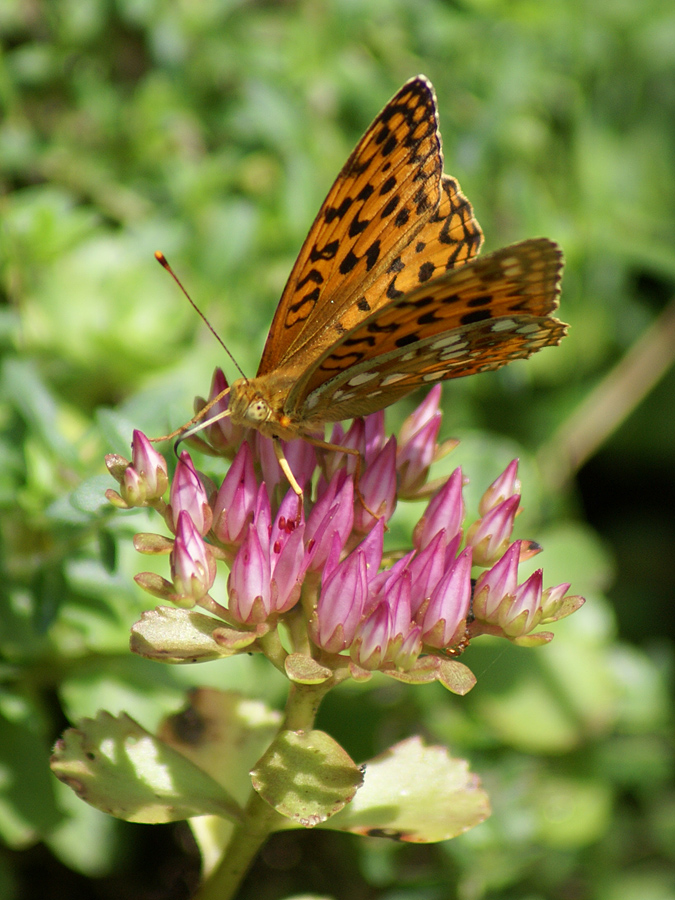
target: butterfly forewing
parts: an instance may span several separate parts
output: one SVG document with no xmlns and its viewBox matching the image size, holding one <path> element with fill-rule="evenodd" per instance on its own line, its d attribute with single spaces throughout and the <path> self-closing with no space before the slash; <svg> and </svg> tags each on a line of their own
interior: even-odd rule
<svg viewBox="0 0 675 900">
<path fill-rule="evenodd" d="M 345 314 L 353 327 L 370 309 L 360 309 L 358 302 L 372 283 L 413 239 L 415 235 L 437 212 L 441 197 L 442 155 L 433 88 L 425 78 L 418 77 L 405 84 L 374 121 L 348 160 L 328 195 L 312 226 L 291 274 L 274 317 L 257 375 L 265 375 L 282 365 L 304 366 L 307 360 L 313 361 L 334 339 L 330 326 Z"/>
<path fill-rule="evenodd" d="M 333 420 L 366 414 L 386 406 L 422 384 L 497 368 L 516 358 L 525 358 L 543 346 L 560 343 L 567 327 L 549 314 L 557 308 L 562 255 L 557 245 L 543 238 L 509 246 L 439 277 L 389 303 L 341 338 L 291 390 L 285 407 L 291 417 L 302 419 Z"/>
<path fill-rule="evenodd" d="M 412 241 L 390 265 L 384 285 L 374 285 L 367 296 L 373 313 L 378 308 L 440 275 L 469 261 L 477 255 L 482 245 L 483 237 L 482 231 L 474 216 L 472 207 L 461 191 L 457 180 L 444 174 L 441 184 L 441 201 L 437 212 Z M 375 294 L 375 287 L 384 288 L 379 299 Z"/>
</svg>

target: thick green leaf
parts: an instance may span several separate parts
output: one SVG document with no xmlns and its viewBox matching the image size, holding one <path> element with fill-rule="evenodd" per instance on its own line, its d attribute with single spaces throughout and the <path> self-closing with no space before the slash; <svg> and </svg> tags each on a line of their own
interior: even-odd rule
<svg viewBox="0 0 675 900">
<path fill-rule="evenodd" d="M 324 826 L 365 835 L 388 837 L 408 842 L 421 843 L 444 841 L 457 836 L 484 821 L 490 814 L 489 800 L 477 777 L 470 772 L 467 761 L 450 757 L 445 748 L 424 745 L 419 737 L 406 740 L 365 764 L 364 783 L 351 803 Z"/>
<path fill-rule="evenodd" d="M 195 611 L 168 607 L 158 607 L 143 613 L 139 621 L 133 626 L 130 644 L 132 651 L 146 658 L 173 663 L 186 663 L 203 662 L 230 656 L 253 643 L 257 636 L 254 632 L 236 631 L 213 617 Z M 223 639 L 217 640 L 220 632 Z"/>
<path fill-rule="evenodd" d="M 180 753 L 149 733 L 124 713 L 116 718 L 102 711 L 95 719 L 84 719 L 77 728 L 68 729 L 56 746 L 51 763 L 52 770 L 59 779 L 70 786 L 81 798 L 98 809 L 128 821 L 150 823 L 171 822 L 198 815 L 214 814 L 237 820 L 240 814 L 239 806 L 227 791 L 212 778 Z"/>
<path fill-rule="evenodd" d="M 314 730 L 309 732 L 284 731 L 276 739 L 251 772 L 253 785 L 263 798 L 280 813 L 302 827 L 314 827 L 332 816 L 352 800 L 363 779 L 362 772 L 338 743 L 325 732 Z"/>
</svg>

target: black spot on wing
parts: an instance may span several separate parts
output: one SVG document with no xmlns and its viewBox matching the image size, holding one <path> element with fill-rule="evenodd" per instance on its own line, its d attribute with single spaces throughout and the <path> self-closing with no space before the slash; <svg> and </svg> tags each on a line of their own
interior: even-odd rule
<svg viewBox="0 0 675 900">
<path fill-rule="evenodd" d="M 491 311 L 484 309 L 472 312 L 465 315 L 460 318 L 460 324 L 466 325 L 492 318 Z"/>
<path fill-rule="evenodd" d="M 398 347 L 403 347 L 416 342 L 419 340 L 419 336 L 415 333 L 411 333 L 403 336 L 395 341 L 395 345 Z"/>
<path fill-rule="evenodd" d="M 335 240 L 327 243 L 322 249 L 315 245 L 310 252 L 310 260 L 313 262 L 320 260 L 330 260 L 334 258 L 339 248 L 340 240 Z"/>
<path fill-rule="evenodd" d="M 324 211 L 324 219 L 326 223 L 330 223 L 336 219 L 342 219 L 353 203 L 353 198 L 349 197 L 345 197 L 339 207 L 327 207 Z"/>
<path fill-rule="evenodd" d="M 381 218 L 387 218 L 392 215 L 400 203 L 400 199 L 398 195 L 394 195 L 389 201 L 383 209 L 381 213 Z"/>
<path fill-rule="evenodd" d="M 484 295 L 475 297 L 471 299 L 467 302 L 467 306 L 473 308 L 487 305 L 491 303 L 493 298 L 492 295 Z"/>
<path fill-rule="evenodd" d="M 418 273 L 418 279 L 420 283 L 426 282 L 433 276 L 435 269 L 435 265 L 431 262 L 424 262 L 420 267 Z"/>
<path fill-rule="evenodd" d="M 324 279 L 320 272 L 316 269 L 311 269 L 304 278 L 299 281 L 296 290 L 298 290 L 305 286 L 308 283 L 323 284 Z"/>
<path fill-rule="evenodd" d="M 404 296 L 404 292 L 397 289 L 395 283 L 396 279 L 394 278 L 390 283 L 386 291 L 387 298 L 391 300 L 395 300 L 399 298 Z"/>
<path fill-rule="evenodd" d="M 400 210 L 396 216 L 394 223 L 395 227 L 400 228 L 407 224 L 410 217 L 410 211 L 405 207 Z"/>
<path fill-rule="evenodd" d="M 354 252 L 350 249 L 345 256 L 341 263 L 340 262 L 339 270 L 342 275 L 345 275 L 352 271 L 357 264 L 359 259 Z"/>
<path fill-rule="evenodd" d="M 395 188 L 397 184 L 397 180 L 395 176 L 391 176 L 387 178 L 380 188 L 379 192 L 382 196 L 388 193 Z"/>
</svg>

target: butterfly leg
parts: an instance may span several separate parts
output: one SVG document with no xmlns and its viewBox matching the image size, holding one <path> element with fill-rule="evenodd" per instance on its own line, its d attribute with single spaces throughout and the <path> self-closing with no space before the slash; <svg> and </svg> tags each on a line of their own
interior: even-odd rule
<svg viewBox="0 0 675 900">
<path fill-rule="evenodd" d="M 360 452 L 354 448 L 350 448 L 313 438 L 307 435 L 303 435 L 303 440 L 317 447 L 325 450 L 348 454 L 355 457 L 354 486 L 357 495 L 367 513 L 377 520 L 380 516 L 369 508 L 359 488 L 359 484 L 362 462 L 362 458 Z"/>
<path fill-rule="evenodd" d="M 298 498 L 298 509 L 295 523 L 299 524 L 302 512 L 304 492 L 296 479 L 284 454 L 280 439 L 274 435 L 272 438 L 275 455 L 282 471 Z"/>
</svg>

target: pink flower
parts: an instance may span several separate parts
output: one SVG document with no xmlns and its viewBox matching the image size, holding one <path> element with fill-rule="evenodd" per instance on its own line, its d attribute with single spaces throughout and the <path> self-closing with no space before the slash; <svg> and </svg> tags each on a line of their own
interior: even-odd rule
<svg viewBox="0 0 675 900">
<path fill-rule="evenodd" d="M 205 420 L 217 419 L 204 429 L 205 436 L 212 447 L 231 457 L 240 445 L 244 435 L 244 430 L 241 426 L 233 424 L 229 415 L 223 415 L 229 408 L 229 392 L 213 405 L 205 416 Z M 213 400 L 228 388 L 228 384 L 224 374 L 220 368 L 215 368 L 208 397 L 208 403 Z M 198 405 L 202 409 L 207 401 L 201 401 Z"/>
<path fill-rule="evenodd" d="M 267 620 L 271 607 L 271 579 L 269 555 L 269 548 L 262 545 L 259 534 L 252 523 L 248 528 L 245 538 L 234 559 L 228 580 L 229 610 L 235 619 L 244 624 L 258 624 Z"/>
<path fill-rule="evenodd" d="M 364 554 L 366 560 L 367 576 L 369 585 L 378 574 L 382 560 L 385 525 L 384 519 L 381 517 L 366 536 L 360 543 L 358 547 Z"/>
<path fill-rule="evenodd" d="M 324 493 L 315 504 L 308 518 L 305 533 L 308 555 L 310 556 L 309 571 L 320 571 L 326 561 L 332 542 L 334 533 L 339 534 L 343 547 L 352 531 L 354 519 L 353 481 L 350 476 L 345 477 L 344 471 L 340 470 L 335 473 Z"/>
<path fill-rule="evenodd" d="M 423 640 L 432 647 L 443 648 L 450 647 L 457 638 L 457 632 L 460 625 L 465 622 L 471 600 L 471 578 L 472 556 L 471 548 L 466 548 L 442 577 L 433 592 L 421 623 Z"/>
<path fill-rule="evenodd" d="M 386 660 L 389 649 L 389 643 L 391 635 L 392 621 L 391 609 L 387 601 L 383 598 L 363 622 L 358 630 L 358 634 L 350 648 L 350 654 L 355 663 L 365 669 L 372 670 L 380 668 Z"/>
<path fill-rule="evenodd" d="M 395 437 L 391 437 L 359 479 L 358 486 L 361 502 L 357 507 L 354 520 L 354 526 L 357 531 L 362 533 L 368 531 L 378 518 L 384 518 L 386 523 L 391 517 L 396 505 L 396 472 L 395 468 L 396 448 Z"/>
<path fill-rule="evenodd" d="M 542 570 L 538 569 L 522 584 L 517 587 L 513 601 L 508 607 L 502 619 L 502 626 L 506 634 L 510 636 L 520 636 L 528 633 L 537 625 L 541 615 L 542 581 Z"/>
<path fill-rule="evenodd" d="M 283 500 L 271 529 L 270 546 L 270 560 L 272 607 L 273 611 L 279 613 L 285 612 L 293 606 L 299 598 L 307 563 L 304 546 L 304 533 L 305 527 L 304 518 L 296 525 L 297 496 L 291 488 Z"/>
<path fill-rule="evenodd" d="M 162 455 L 157 452 L 144 434 L 138 430 L 134 430 L 132 444 L 132 465 L 144 484 L 145 500 L 151 500 L 161 498 L 164 494 L 168 485 L 168 473 L 166 461 Z"/>
<path fill-rule="evenodd" d="M 178 517 L 182 511 L 188 512 L 195 526 L 203 536 L 210 530 L 213 517 L 208 501 L 208 497 L 187 451 L 183 451 L 180 455 L 171 486 L 170 502 L 174 524 L 177 525 Z"/>
<path fill-rule="evenodd" d="M 444 528 L 447 542 L 454 538 L 460 531 L 464 516 L 464 504 L 462 495 L 463 479 L 461 468 L 456 468 L 442 488 L 431 499 L 425 512 L 415 528 L 412 541 L 418 550 L 423 550 L 438 532 Z"/>
<path fill-rule="evenodd" d="M 400 478 L 400 493 L 405 494 L 412 493 L 425 483 L 430 466 L 434 459 L 437 451 L 437 440 L 442 417 L 439 407 L 442 386 L 438 384 L 429 393 L 423 402 L 404 422 L 400 430 L 396 465 Z"/>
<path fill-rule="evenodd" d="M 215 563 L 200 534 L 187 511 L 183 511 L 179 514 L 174 543 L 170 556 L 171 570 L 174 592 L 171 598 L 178 605 L 190 607 L 201 600 L 208 592 L 215 579 L 216 571 Z"/>
<path fill-rule="evenodd" d="M 388 604 L 391 615 L 391 629 L 390 640 L 397 640 L 401 642 L 408 633 L 412 624 L 411 603 L 411 574 L 408 567 L 401 571 L 400 575 L 386 584 L 382 592 L 383 601 Z"/>
<path fill-rule="evenodd" d="M 322 579 L 321 591 L 314 619 L 311 624 L 312 637 L 316 644 L 328 652 L 337 653 L 350 646 L 361 618 L 367 587 L 367 579 L 365 554 L 358 547 Z"/>
<path fill-rule="evenodd" d="M 363 456 L 366 467 L 370 466 L 385 445 L 386 437 L 384 411 L 381 410 L 367 416 L 363 419 L 364 425 L 364 447 Z"/>
<path fill-rule="evenodd" d="M 473 611 L 476 617 L 487 622 L 493 621 L 499 606 L 505 598 L 513 599 L 517 588 L 518 566 L 521 541 L 516 541 L 508 549 L 498 562 L 490 569 L 480 575 L 476 583 L 474 591 Z"/>
<path fill-rule="evenodd" d="M 513 531 L 514 519 L 517 514 L 520 501 L 520 495 L 516 494 L 511 496 L 489 509 L 482 519 L 478 520 L 471 525 L 467 532 L 466 543 L 474 548 L 474 564 L 481 566 L 490 566 L 506 550 Z"/>
<path fill-rule="evenodd" d="M 518 464 L 519 460 L 516 458 L 510 462 L 504 471 L 490 486 L 484 493 L 479 503 L 479 512 L 481 516 L 485 516 L 488 511 L 514 495 L 520 495 L 521 489 L 521 484 L 517 477 Z"/>
<path fill-rule="evenodd" d="M 236 544 L 242 540 L 246 529 L 253 516 L 258 490 L 249 443 L 243 442 L 228 471 L 216 496 L 213 509 L 213 533 L 223 544 Z"/>
<path fill-rule="evenodd" d="M 412 559 L 409 565 L 412 577 L 412 615 L 415 616 L 425 600 L 429 599 L 434 589 L 442 577 L 446 564 L 445 531 L 443 529 L 435 535 L 424 549 Z"/>
</svg>

